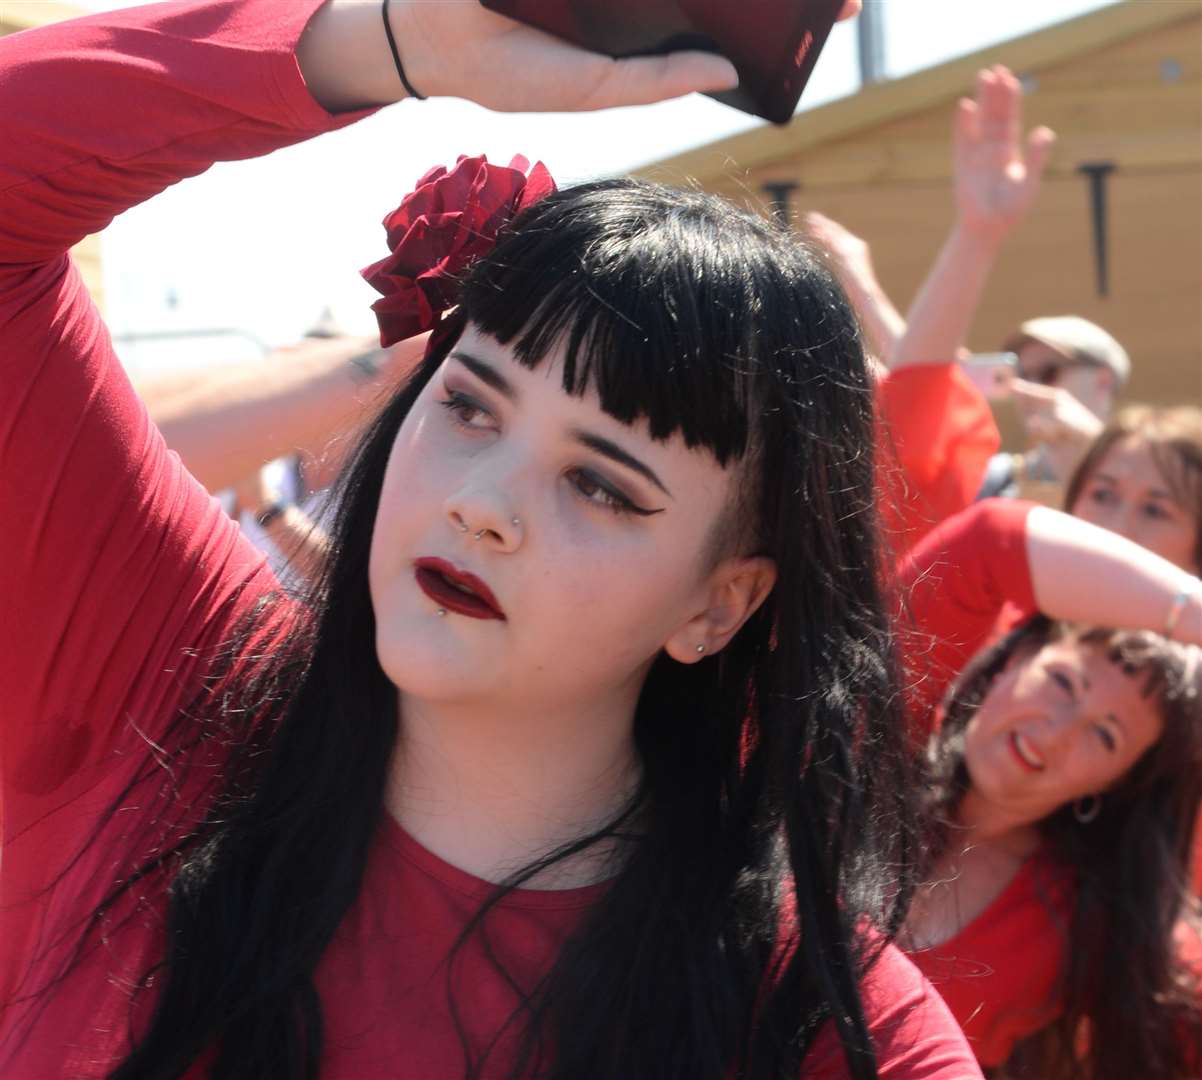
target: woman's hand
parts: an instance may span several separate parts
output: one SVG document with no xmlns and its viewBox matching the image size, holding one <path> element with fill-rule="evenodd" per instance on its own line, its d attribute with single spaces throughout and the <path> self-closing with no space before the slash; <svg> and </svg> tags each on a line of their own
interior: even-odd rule
<svg viewBox="0 0 1202 1080">
<path fill-rule="evenodd" d="M 1000 65 L 978 72 L 975 99 L 960 99 L 955 119 L 953 160 L 955 191 L 959 224 L 970 232 L 998 239 L 1020 222 L 1038 195 L 1042 176 L 1057 136 L 1048 127 L 1036 127 L 1022 144 L 1022 87 L 1011 71 Z"/>
<path fill-rule="evenodd" d="M 703 52 L 684 51 L 667 55 L 616 60 L 582 49 L 490 11 L 475 3 L 435 3 L 392 0 L 395 11 L 395 30 L 406 71 L 416 89 L 427 96 L 450 95 L 465 98 L 498 111 L 578 111 L 649 103 L 693 92 L 729 89 L 738 85 L 734 67 L 726 58 Z M 847 0 L 838 18 L 849 18 L 859 12 L 862 0 Z"/>
<path fill-rule="evenodd" d="M 232 516 L 236 521 L 242 512 L 255 516 L 279 497 L 279 492 L 269 480 L 265 468 L 258 468 L 238 483 L 233 485 L 234 501 Z"/>
<path fill-rule="evenodd" d="M 499 111 L 579 111 L 650 103 L 698 91 L 718 91 L 737 86 L 735 67 L 722 56 L 695 51 L 617 60 L 584 50 L 483 8 L 476 0 L 391 0 L 389 17 L 408 80 L 422 96 L 457 96 Z M 330 0 L 312 19 L 298 47 L 297 57 L 309 91 L 327 110 L 342 111 L 391 102 L 403 97 L 382 25 L 380 0 Z M 850 18 L 859 12 L 863 0 L 846 0 L 838 18 Z"/>
</svg>

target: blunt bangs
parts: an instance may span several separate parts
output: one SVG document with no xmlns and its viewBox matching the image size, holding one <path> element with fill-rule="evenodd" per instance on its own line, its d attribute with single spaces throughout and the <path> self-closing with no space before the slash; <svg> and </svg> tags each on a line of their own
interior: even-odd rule
<svg viewBox="0 0 1202 1080">
<path fill-rule="evenodd" d="M 761 335 L 760 318 L 767 311 L 778 326 L 784 313 L 801 306 L 807 296 L 798 279 L 811 273 L 811 257 L 784 231 L 717 198 L 630 180 L 608 180 L 561 191 L 526 210 L 466 278 L 461 298 L 465 316 L 485 333 L 512 347 L 521 364 L 534 369 L 559 343 L 564 342 L 563 390 L 578 397 L 594 386 L 605 412 L 625 424 L 645 418 L 653 438 L 663 441 L 679 431 L 688 447 L 708 449 L 722 467 L 746 457 L 764 411 L 772 408 L 773 334 Z M 814 338 L 799 325 L 790 352 Z"/>
</svg>

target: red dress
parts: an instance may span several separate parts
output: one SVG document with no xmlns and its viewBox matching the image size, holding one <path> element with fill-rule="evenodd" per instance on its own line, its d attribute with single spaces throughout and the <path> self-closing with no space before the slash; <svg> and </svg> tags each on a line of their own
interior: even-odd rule
<svg viewBox="0 0 1202 1080">
<path fill-rule="evenodd" d="M 168 724 L 200 690 L 216 646 L 273 581 L 261 557 L 167 448 L 134 394 L 67 250 L 123 210 L 218 160 L 252 157 L 354 121 L 361 113 L 330 117 L 307 94 L 293 55 L 296 40 L 321 0 L 191 0 L 106 14 L 0 39 L 0 448 L 0 784 L 3 860 L 0 890 L 0 1075 L 7 1080 L 102 1077 L 145 1023 L 153 994 L 143 994 L 131 1018 L 130 987 L 163 953 L 162 906 L 132 889 L 109 913 L 68 976 L 44 993 L 69 964 L 83 922 L 118 877 L 185 830 L 207 807 L 189 769 L 160 831 L 147 807 L 171 781 L 154 763 L 159 745 L 191 734 Z M 361 892 L 315 973 L 326 1022 L 322 1080 L 424 1080 L 462 1074 L 460 1044 L 446 1000 L 443 962 L 464 921 L 488 886 L 431 855 L 383 814 Z M 864 984 L 865 1005 L 885 1078 L 955 1078 L 977 1075 L 971 1056 L 943 1003 L 905 958 L 892 947 Z M 509 973 L 523 986 L 539 977 L 599 890 L 517 891 L 490 918 L 490 941 Z M 511 1012 L 514 993 L 476 947 L 466 947 L 457 992 L 471 1043 L 480 1046 Z M 806 1059 L 805 1076 L 846 1076 L 833 1028 L 827 1026 Z M 121 794 L 147 766 L 154 781 Z"/>
</svg>

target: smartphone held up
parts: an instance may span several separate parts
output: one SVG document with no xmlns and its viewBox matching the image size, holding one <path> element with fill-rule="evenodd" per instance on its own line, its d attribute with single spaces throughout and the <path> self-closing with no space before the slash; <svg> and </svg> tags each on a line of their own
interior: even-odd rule
<svg viewBox="0 0 1202 1080">
<path fill-rule="evenodd" d="M 1011 382 L 1016 376 L 1018 356 L 1012 352 L 974 354 L 961 361 L 961 369 L 968 378 L 986 399 L 992 401 L 1007 398 L 1011 395 Z"/>
<path fill-rule="evenodd" d="M 485 7 L 596 52 L 619 58 L 694 49 L 719 53 L 732 60 L 741 80 L 738 89 L 710 94 L 716 100 L 778 124 L 788 123 L 845 0 L 667 0 L 480 0 Z"/>
</svg>

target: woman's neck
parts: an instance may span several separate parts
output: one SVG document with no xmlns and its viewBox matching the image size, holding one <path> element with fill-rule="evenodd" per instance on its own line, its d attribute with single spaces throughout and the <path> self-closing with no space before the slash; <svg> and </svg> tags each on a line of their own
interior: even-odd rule
<svg viewBox="0 0 1202 1080">
<path fill-rule="evenodd" d="M 904 948 L 914 950 L 930 948 L 947 942 L 995 902 L 1021 869 L 1024 861 L 1037 851 L 1042 842 L 1037 827 L 1004 814 L 970 790 L 952 812 L 940 854 L 931 867 L 927 881 L 920 885 L 913 897 L 900 940 Z"/>
<path fill-rule="evenodd" d="M 952 813 L 952 843 L 962 848 L 985 845 L 1023 857 L 1031 854 L 1040 846 L 1041 840 L 1037 825 L 1020 815 L 1007 813 L 984 799 L 970 786 Z"/>
<path fill-rule="evenodd" d="M 402 696 L 400 737 L 391 772 L 386 808 L 418 843 L 458 869 L 496 883 L 547 853 L 606 824 L 630 801 L 640 776 L 633 740 L 633 702 L 623 707 L 565 713 L 527 707 L 507 711 L 421 702 Z M 523 884 L 535 888 L 573 888 L 611 876 L 612 845 L 603 843 L 585 853 L 559 862 Z"/>
</svg>

